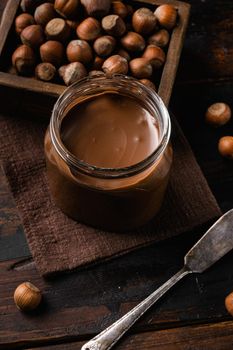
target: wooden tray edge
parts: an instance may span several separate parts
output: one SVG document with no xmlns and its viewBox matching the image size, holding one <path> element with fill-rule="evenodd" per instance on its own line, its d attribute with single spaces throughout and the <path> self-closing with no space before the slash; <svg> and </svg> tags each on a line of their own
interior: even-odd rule
<svg viewBox="0 0 233 350">
<path fill-rule="evenodd" d="M 168 106 L 172 92 L 184 40 L 189 18 L 190 8 L 190 4 L 175 0 L 132 0 L 135 1 L 153 5 L 160 5 L 166 3 L 170 4 L 177 8 L 179 15 L 179 25 L 173 30 L 167 54 L 167 59 L 165 64 L 163 70 L 158 91 L 158 93 L 164 102 L 166 106 Z M 57 84 L 43 82 L 32 78 L 28 78 L 19 76 L 4 72 L 0 72 L 0 85 L 12 88 L 34 92 L 55 97 L 59 97 L 60 95 L 66 88 L 65 86 Z M 4 10 L 0 26 L 0 59 L 10 31 L 21 0 L 9 0 Z"/>
</svg>

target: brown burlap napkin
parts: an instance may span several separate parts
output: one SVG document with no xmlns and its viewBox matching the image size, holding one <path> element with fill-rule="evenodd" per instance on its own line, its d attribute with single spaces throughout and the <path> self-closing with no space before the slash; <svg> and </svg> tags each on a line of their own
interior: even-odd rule
<svg viewBox="0 0 233 350">
<path fill-rule="evenodd" d="M 95 229 L 74 221 L 65 216 L 54 204 L 50 196 L 46 175 L 43 147 L 43 141 L 46 125 L 39 122 L 19 119 L 5 116 L 0 116 L 1 156 L 10 185 L 23 222 L 29 246 L 39 272 L 43 275 L 47 275 L 53 273 L 87 265 L 115 257 L 151 243 L 168 238 L 196 227 L 220 215 L 220 210 L 196 162 L 188 144 L 175 120 L 173 122 L 172 138 L 174 150 L 174 163 L 169 187 L 164 204 L 159 215 L 146 226 L 134 232 L 126 233 L 110 233 Z"/>
</svg>

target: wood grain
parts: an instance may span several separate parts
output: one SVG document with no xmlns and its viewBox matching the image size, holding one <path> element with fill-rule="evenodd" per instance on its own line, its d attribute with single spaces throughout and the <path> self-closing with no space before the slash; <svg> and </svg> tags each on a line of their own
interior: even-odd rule
<svg viewBox="0 0 233 350">
<path fill-rule="evenodd" d="M 0 349 L 29 349 L 39 345 L 41 350 L 80 349 L 83 342 L 111 323 L 145 297 L 181 267 L 183 256 L 204 231 L 190 232 L 177 238 L 133 253 L 102 266 L 69 274 L 53 280 L 44 280 L 40 278 L 31 260 L 17 259 L 0 263 Z M 221 135 L 232 133 L 233 121 L 228 125 L 220 129 L 212 129 L 204 124 L 204 111 L 210 103 L 221 100 L 229 103 L 232 107 L 233 76 L 232 29 L 232 0 L 189 0 L 192 7 L 190 24 L 171 104 L 206 176 L 210 185 L 222 208 L 226 210 L 233 207 L 233 172 L 232 163 L 220 157 L 217 151 L 217 141 Z M 120 350 L 150 349 L 171 350 L 232 350 L 233 338 L 232 319 L 226 312 L 224 305 L 225 296 L 233 290 L 233 253 L 231 252 L 210 270 L 202 275 L 191 276 L 182 282 L 149 311 L 116 348 Z M 29 118 L 49 117 L 55 99 L 25 91 L 13 91 L 6 87 L 0 87 L 1 112 L 9 113 L 27 114 Z M 37 313 L 28 315 L 19 312 L 13 302 L 13 293 L 16 285 L 28 279 L 43 290 L 44 300 L 42 306 Z M 4 204 L 3 215 L 10 215 L 11 220 L 15 221 L 9 192 L 0 197 Z M 18 224 L 11 224 L 8 231 L 4 221 L 2 237 L 13 233 Z M 0 10 L 7 1 L 1 0 Z M 194 187 L 196 179 L 192 179 Z"/>
<path fill-rule="evenodd" d="M 0 344 L 5 347 L 10 346 L 16 348 L 26 344 L 30 345 L 45 344 L 49 341 L 53 342 L 87 338 L 95 334 L 121 316 L 150 293 L 181 267 L 184 254 L 192 245 L 201 234 L 184 235 L 176 239 L 149 247 L 91 269 L 71 273 L 52 280 L 43 280 L 38 274 L 33 264 L 26 264 L 19 261 L 0 262 Z M 156 305 L 145 316 L 141 321 L 134 326 L 132 332 L 158 330 L 190 324 L 222 321 L 229 319 L 224 306 L 224 298 L 232 290 L 233 274 L 231 267 L 233 263 L 233 253 L 231 253 L 203 275 L 190 276 L 174 288 Z M 44 301 L 39 311 L 30 315 L 22 314 L 15 306 L 13 300 L 13 292 L 17 285 L 28 279 L 43 291 Z"/>
<path fill-rule="evenodd" d="M 0 253 L 0 261 L 11 259 L 13 257 L 17 258 L 26 256 L 30 255 L 30 254 L 19 215 L 13 197 L 6 179 L 2 164 L 0 162 Z"/>
<path fill-rule="evenodd" d="M 134 335 L 130 335 L 124 338 L 116 349 L 121 350 L 133 350 L 137 349 L 158 350 L 224 350 L 232 348 L 233 340 L 233 321 L 228 321 L 215 324 L 187 327 L 181 327 L 177 329 L 170 329 L 161 331 L 141 333 Z M 33 349 L 37 350 L 79 350 L 84 343 L 84 342 L 79 342 L 36 348 Z M 212 338 L 214 333 L 214 339 Z"/>
</svg>

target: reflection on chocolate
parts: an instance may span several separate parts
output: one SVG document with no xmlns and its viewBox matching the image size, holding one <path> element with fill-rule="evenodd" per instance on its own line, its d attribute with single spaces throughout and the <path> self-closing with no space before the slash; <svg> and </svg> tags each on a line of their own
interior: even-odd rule
<svg viewBox="0 0 233 350">
<path fill-rule="evenodd" d="M 98 96 L 75 106 L 69 111 L 62 124 L 61 131 L 61 137 L 64 144 L 68 150 L 80 160 L 98 167 L 109 168 L 120 168 L 130 166 L 140 162 L 146 158 L 157 148 L 159 140 L 158 129 L 156 123 L 156 119 L 152 117 L 148 111 L 132 98 L 111 93 Z"/>
</svg>

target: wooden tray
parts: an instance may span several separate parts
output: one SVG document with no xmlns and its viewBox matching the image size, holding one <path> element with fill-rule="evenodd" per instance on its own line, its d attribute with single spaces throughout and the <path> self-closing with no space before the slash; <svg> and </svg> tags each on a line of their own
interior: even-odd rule
<svg viewBox="0 0 233 350">
<path fill-rule="evenodd" d="M 16 35 L 14 32 L 14 20 L 19 10 L 20 0 L 9 0 L 4 11 L 0 27 L 0 85 L 26 90 L 57 97 L 64 91 L 66 87 L 62 85 L 51 83 L 46 83 L 35 79 L 18 76 L 10 73 L 9 62 L 11 62 L 11 56 L 16 47 Z M 162 73 L 158 90 L 158 93 L 161 97 L 166 105 L 168 105 L 170 99 L 175 78 L 182 48 L 189 17 L 190 5 L 183 2 L 172 0 L 131 0 L 134 2 L 152 5 L 160 5 L 166 3 L 173 5 L 178 10 L 179 20 L 178 24 L 173 30 L 167 53 L 167 58 Z"/>
</svg>

